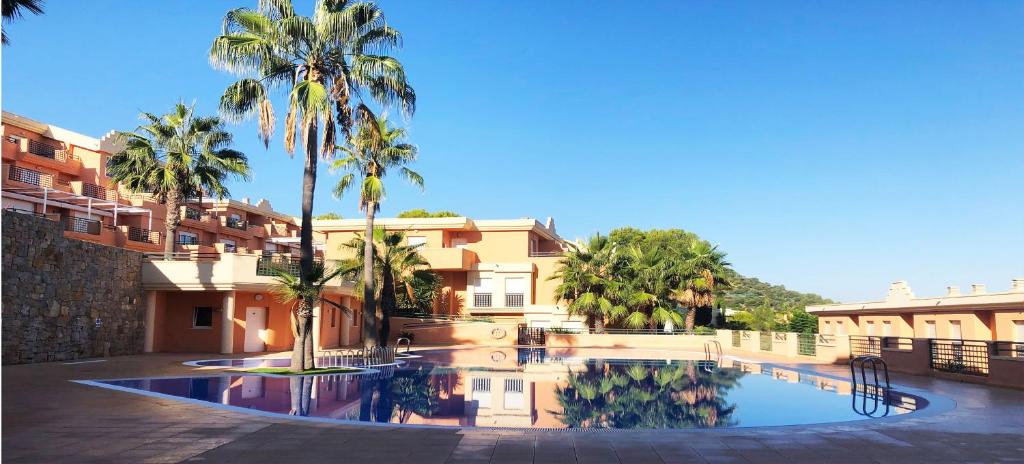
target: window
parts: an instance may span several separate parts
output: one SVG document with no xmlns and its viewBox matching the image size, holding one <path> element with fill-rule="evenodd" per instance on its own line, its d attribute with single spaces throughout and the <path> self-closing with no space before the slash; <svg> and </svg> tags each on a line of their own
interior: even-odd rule
<svg viewBox="0 0 1024 464">
<path fill-rule="evenodd" d="M 521 277 L 517 277 L 513 278 L 505 278 L 505 306 L 510 308 L 523 307 L 526 284 L 525 285 L 526 279 Z"/>
<path fill-rule="evenodd" d="M 926 321 L 926 338 L 932 339 L 937 338 L 937 330 L 935 321 Z"/>
<path fill-rule="evenodd" d="M 463 238 L 452 238 L 451 241 L 451 246 L 454 248 L 465 248 L 467 245 L 467 239 Z"/>
<path fill-rule="evenodd" d="M 956 340 L 962 339 L 961 322 L 958 320 L 952 320 L 949 322 L 950 328 L 950 338 L 953 339 L 958 339 Z"/>
<path fill-rule="evenodd" d="M 890 336 L 892 331 L 892 326 L 891 321 L 883 321 L 883 330 L 882 335 L 885 336 Z"/>
<path fill-rule="evenodd" d="M 492 278 L 477 278 L 474 284 L 474 307 L 492 307 Z"/>
<path fill-rule="evenodd" d="M 822 332 L 823 334 L 827 335 L 831 335 L 832 333 L 832 326 L 831 321 L 824 321 L 824 326 Z"/>
<path fill-rule="evenodd" d="M 225 239 L 220 240 L 224 245 L 225 252 L 230 253 L 235 253 L 237 249 L 236 242 L 233 240 Z"/>
<path fill-rule="evenodd" d="M 868 321 L 866 325 L 866 335 L 871 336 L 875 334 L 875 323 L 872 321 Z"/>
<path fill-rule="evenodd" d="M 523 393 L 524 389 L 524 383 L 523 379 L 504 379 L 504 408 L 508 410 L 518 410 L 524 408 L 524 397 Z"/>
<path fill-rule="evenodd" d="M 185 245 L 196 245 L 200 242 L 197 234 L 188 232 L 178 232 L 178 244 Z"/>
<path fill-rule="evenodd" d="M 471 383 L 472 389 L 472 398 L 477 404 L 478 408 L 491 408 L 491 378 L 474 378 Z"/>
<path fill-rule="evenodd" d="M 201 329 L 212 328 L 213 324 L 213 308 L 209 307 L 195 307 L 193 315 L 193 328 Z"/>
<path fill-rule="evenodd" d="M 1016 320 L 1018 321 L 1013 321 L 1015 329 L 1014 341 L 1019 342 L 1024 342 L 1024 320 Z"/>
<path fill-rule="evenodd" d="M 846 335 L 846 332 L 845 327 L 842 321 L 837 321 L 836 324 L 836 335 L 840 335 L 841 336 Z"/>
<path fill-rule="evenodd" d="M 425 236 L 407 236 L 407 242 L 408 246 L 413 247 L 426 247 L 427 239 Z"/>
</svg>

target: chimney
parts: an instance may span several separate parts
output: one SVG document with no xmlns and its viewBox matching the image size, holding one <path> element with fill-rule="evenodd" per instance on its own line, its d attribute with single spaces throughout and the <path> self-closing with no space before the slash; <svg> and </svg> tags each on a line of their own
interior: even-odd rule
<svg viewBox="0 0 1024 464">
<path fill-rule="evenodd" d="M 972 284 L 971 287 L 971 293 L 974 295 L 979 295 L 987 293 L 985 284 Z"/>
<path fill-rule="evenodd" d="M 948 286 L 946 296 L 961 296 L 961 294 L 959 286 Z"/>
<path fill-rule="evenodd" d="M 1014 278 L 1011 283 L 1011 291 L 1016 292 L 1024 292 L 1024 278 Z"/>
<path fill-rule="evenodd" d="M 244 197 L 241 199 L 242 203 L 243 203 L 247 205 L 250 204 L 250 200 L 249 197 Z"/>
</svg>

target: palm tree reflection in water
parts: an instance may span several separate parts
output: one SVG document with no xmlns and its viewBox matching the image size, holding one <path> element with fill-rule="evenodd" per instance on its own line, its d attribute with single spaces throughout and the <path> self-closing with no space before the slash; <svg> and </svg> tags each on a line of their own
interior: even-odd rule
<svg viewBox="0 0 1024 464">
<path fill-rule="evenodd" d="M 700 369 L 696 361 L 677 361 L 667 364 L 624 364 L 610 363 L 600 360 L 588 360 L 585 370 L 571 374 L 565 387 L 557 387 L 556 393 L 562 412 L 552 411 L 566 426 L 574 428 L 708 428 L 733 426 L 737 423 L 731 417 L 736 405 L 726 403 L 727 392 L 736 387 L 744 372 L 732 369 Z"/>
</svg>

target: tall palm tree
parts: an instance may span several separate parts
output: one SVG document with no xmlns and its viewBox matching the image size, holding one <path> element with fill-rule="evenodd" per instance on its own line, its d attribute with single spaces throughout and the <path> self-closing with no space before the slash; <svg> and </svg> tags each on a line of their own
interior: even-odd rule
<svg viewBox="0 0 1024 464">
<path fill-rule="evenodd" d="M 232 137 L 217 117 L 202 117 L 194 114 L 194 107 L 179 102 L 171 113 L 160 116 L 150 113 L 141 113 L 140 118 L 145 122 L 133 132 L 118 132 L 117 137 L 124 145 L 124 149 L 112 155 L 107 161 L 107 171 L 111 179 L 132 191 L 152 194 L 155 199 L 166 206 L 166 220 L 165 259 L 170 259 L 174 251 L 176 231 L 180 223 L 180 206 L 189 200 L 206 194 L 222 198 L 230 194 L 223 182 L 230 176 L 249 179 L 249 168 L 246 156 L 241 152 L 231 149 Z"/>
<path fill-rule="evenodd" d="M 696 317 L 696 311 L 700 308 L 710 308 L 714 302 L 717 293 L 732 286 L 725 276 L 730 263 L 725 260 L 726 254 L 702 239 L 691 243 L 685 254 L 685 261 L 681 264 L 686 277 L 681 287 L 672 292 L 672 299 L 687 308 L 685 326 L 688 331 L 693 331 Z"/>
<path fill-rule="evenodd" d="M 587 244 L 581 247 L 570 245 L 570 249 L 559 262 L 557 271 L 547 279 L 559 281 L 555 291 L 555 298 L 568 302 L 567 310 L 569 314 L 580 315 L 586 318 L 587 326 L 595 329 L 596 333 L 605 333 L 605 320 L 614 321 L 626 315 L 626 307 L 617 301 L 616 292 L 619 287 L 613 275 L 616 256 L 614 244 L 606 236 L 597 233 L 589 239 Z"/>
<path fill-rule="evenodd" d="M 318 157 L 333 157 L 337 129 L 346 137 L 352 132 L 354 109 L 367 109 L 363 102 L 364 93 L 381 105 L 396 105 L 409 116 L 415 109 L 415 93 L 407 81 L 403 65 L 387 53 L 401 45 L 401 34 L 386 24 L 383 12 L 373 3 L 342 0 L 317 0 L 312 16 L 297 16 L 290 0 L 260 0 L 256 9 L 238 8 L 226 13 L 221 35 L 215 38 L 210 51 L 210 61 L 215 66 L 242 77 L 227 88 L 221 99 L 221 114 L 238 120 L 258 115 L 258 133 L 267 147 L 276 126 L 270 90 L 288 88 L 288 110 L 285 119 L 284 147 L 290 155 L 294 152 L 297 133 L 304 148 L 304 167 L 300 243 L 302 278 L 311 272 L 314 260 L 312 216 Z M 372 288 L 366 288 L 363 295 L 372 294 Z"/>
<path fill-rule="evenodd" d="M 9 24 L 16 19 L 21 19 L 24 15 L 22 9 L 37 15 L 43 14 L 43 0 L 2 0 L 2 16 L 4 24 Z M 7 46 L 10 42 L 5 30 L 0 32 L 2 36 L 2 44 Z"/>
<path fill-rule="evenodd" d="M 333 279 L 346 271 L 343 267 L 328 269 L 322 261 L 315 261 L 308 273 L 297 275 L 285 266 L 280 266 L 273 269 L 275 275 L 272 290 L 277 296 L 280 302 L 291 305 L 295 317 L 292 325 L 294 340 L 290 370 L 296 373 L 315 368 L 315 359 L 312 332 L 313 320 L 313 307 L 317 302 L 330 304 L 343 311 L 348 312 L 348 308 L 322 298 L 324 287 Z"/>
<path fill-rule="evenodd" d="M 673 309 L 669 297 L 675 279 L 673 262 L 670 254 L 663 249 L 652 247 L 643 248 L 634 245 L 626 248 L 626 265 L 622 270 L 623 286 L 620 296 L 631 311 L 624 319 L 624 324 L 631 328 L 640 328 L 646 326 L 650 329 L 655 329 L 657 325 L 669 323 L 682 324 L 682 316 Z"/>
<path fill-rule="evenodd" d="M 360 194 L 359 201 L 360 209 L 366 212 L 365 237 L 372 237 L 374 233 L 374 217 L 386 195 L 383 180 L 389 170 L 396 169 L 413 185 L 423 188 L 423 176 L 405 166 L 416 159 L 417 147 L 404 141 L 407 134 L 404 129 L 390 126 L 386 116 L 378 117 L 366 107 L 360 107 L 358 114 L 358 126 L 345 145 L 337 148 L 346 155 L 332 163 L 331 169 L 349 171 L 339 181 L 334 189 L 335 196 L 340 197 L 358 182 Z M 364 317 L 362 330 L 364 346 L 373 346 L 388 342 L 377 338 L 378 317 L 376 309 L 373 268 L 373 241 L 363 248 L 363 269 L 364 309 L 369 317 Z"/>
<path fill-rule="evenodd" d="M 407 300 L 416 302 L 417 287 L 421 286 L 436 287 L 440 277 L 431 270 L 428 262 L 418 252 L 420 245 L 405 245 L 405 234 L 401 232 L 387 232 L 378 226 L 373 232 L 374 252 L 373 277 L 380 283 L 374 296 L 379 303 L 381 322 L 379 333 L 380 340 L 386 344 L 390 331 L 390 318 L 397 312 L 399 299 L 404 295 Z M 360 259 L 354 258 L 343 265 L 347 274 L 354 274 L 359 281 L 364 277 L 364 262 Z M 355 252 L 357 256 L 362 254 L 367 247 L 364 237 L 358 236 L 342 246 Z"/>
</svg>

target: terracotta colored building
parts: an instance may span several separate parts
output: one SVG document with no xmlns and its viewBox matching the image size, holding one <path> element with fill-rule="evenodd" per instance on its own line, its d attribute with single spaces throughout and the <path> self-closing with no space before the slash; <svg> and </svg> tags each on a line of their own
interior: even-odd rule
<svg viewBox="0 0 1024 464">
<path fill-rule="evenodd" d="M 809 306 L 806 311 L 819 316 L 819 332 L 823 334 L 842 335 L 855 335 L 968 340 L 1024 342 L 1024 277 L 1012 280 L 1010 290 L 1001 292 L 988 292 L 984 285 L 972 285 L 970 293 L 962 293 L 958 287 L 948 287 L 946 295 L 936 297 L 917 297 L 905 281 L 891 283 L 886 300 L 861 303 L 849 303 Z"/>
<path fill-rule="evenodd" d="M 557 282 L 550 279 L 563 252 L 563 241 L 556 233 L 553 219 L 543 224 L 532 218 L 508 220 L 477 220 L 464 217 L 443 218 L 380 218 L 374 224 L 389 231 L 403 231 L 407 245 L 419 245 L 419 251 L 428 261 L 432 269 L 441 275 L 443 286 L 440 297 L 433 304 L 434 314 L 442 315 L 489 316 L 499 322 L 518 322 L 534 327 L 582 327 L 582 320 L 568 315 L 555 297 Z M 365 231 L 365 220 L 361 219 L 315 221 L 314 229 L 325 239 L 325 256 L 329 259 L 343 259 L 351 257 L 353 251 L 343 245 Z"/>
</svg>

